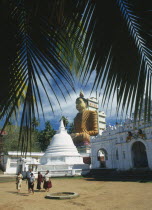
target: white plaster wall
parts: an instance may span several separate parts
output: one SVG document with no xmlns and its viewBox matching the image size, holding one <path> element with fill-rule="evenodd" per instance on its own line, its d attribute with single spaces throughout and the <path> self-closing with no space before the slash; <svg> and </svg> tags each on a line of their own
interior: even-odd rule
<svg viewBox="0 0 152 210">
<path fill-rule="evenodd" d="M 96 137 L 91 138 L 91 155 L 92 163 L 91 167 L 94 168 L 99 168 L 100 166 L 100 161 L 98 161 L 97 156 L 98 152 L 100 149 L 104 149 L 107 151 L 108 155 L 108 160 L 106 160 L 106 167 L 109 168 L 116 168 L 119 170 L 128 170 L 132 168 L 133 168 L 132 151 L 132 146 L 136 141 L 140 141 L 145 145 L 147 153 L 147 157 L 150 170 L 151 168 L 152 170 L 152 127 L 150 123 L 146 126 L 143 122 L 139 122 L 135 124 L 131 122 L 129 123 L 124 126 L 119 125 L 121 126 L 112 127 L 114 126 L 109 126 L 106 131 L 103 132 L 102 135 L 99 135 Z M 138 129 L 142 129 L 143 133 L 146 135 L 146 139 L 138 138 L 134 139 L 134 137 L 130 142 L 126 142 L 126 138 L 128 134 L 128 130 L 129 131 L 136 135 L 138 131 Z M 118 148 L 118 154 L 119 158 L 117 161 L 116 156 L 116 151 Z M 125 159 L 124 156 L 124 152 L 125 154 Z"/>
<path fill-rule="evenodd" d="M 27 157 L 26 159 L 24 158 L 23 157 L 21 162 L 19 161 L 20 162 L 13 161 L 13 158 L 11 161 L 11 157 L 7 156 L 3 157 L 5 158 L 6 166 L 5 174 L 16 174 L 18 169 L 18 166 L 21 165 L 22 165 L 22 171 L 28 171 L 28 170 L 30 166 L 28 165 L 32 163 L 35 164 L 39 163 L 40 159 L 40 158 L 43 154 L 39 153 L 34 153 L 39 155 L 40 154 L 40 157 L 35 158 L 36 157 Z M 17 156 L 16 156 L 17 154 L 16 153 L 18 152 L 14 152 L 14 155 L 12 154 L 11 153 L 12 157 L 13 157 L 17 159 Z M 16 163 L 16 167 L 10 167 L 10 163 Z M 19 160 L 21 157 L 18 158 Z"/>
<path fill-rule="evenodd" d="M 10 167 L 11 159 L 10 157 L 7 157 L 6 164 L 6 172 L 5 170 L 4 174 L 16 174 L 17 170 L 17 167 Z"/>
<path fill-rule="evenodd" d="M 131 164 L 131 155 L 129 151 L 128 151 L 129 149 L 128 144 L 124 143 L 121 143 L 117 145 L 118 147 L 119 160 L 118 161 L 118 169 L 121 170 L 127 170 L 131 168 L 132 167 Z"/>
<path fill-rule="evenodd" d="M 106 168 L 114 168 L 116 167 L 116 163 L 115 146 L 115 140 L 111 140 L 109 141 L 107 140 L 100 142 L 100 138 L 99 136 L 96 140 L 99 142 L 95 142 L 91 143 L 91 160 L 92 166 L 90 167 L 95 168 L 99 168 L 100 166 L 100 161 L 98 159 L 98 151 L 101 149 L 103 149 L 107 151 L 108 155 L 108 160 L 105 160 L 106 164 Z M 110 147 L 109 148 L 109 143 L 112 146 Z"/>
</svg>

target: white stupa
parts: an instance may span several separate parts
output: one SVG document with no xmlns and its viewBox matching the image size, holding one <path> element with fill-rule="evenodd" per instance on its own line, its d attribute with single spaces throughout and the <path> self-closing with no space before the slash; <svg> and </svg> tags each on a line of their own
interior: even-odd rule
<svg viewBox="0 0 152 210">
<path fill-rule="evenodd" d="M 40 160 L 40 164 L 38 167 L 38 171 L 42 172 L 47 170 L 51 171 L 51 175 L 54 176 L 76 175 L 81 175 L 83 169 L 83 172 L 88 170 L 89 169 L 89 165 L 83 163 L 83 159 L 81 155 L 79 154 L 77 149 L 73 142 L 71 137 L 67 132 L 64 127 L 63 120 L 61 120 L 59 131 L 54 136 L 47 149 L 45 153 Z"/>
</svg>

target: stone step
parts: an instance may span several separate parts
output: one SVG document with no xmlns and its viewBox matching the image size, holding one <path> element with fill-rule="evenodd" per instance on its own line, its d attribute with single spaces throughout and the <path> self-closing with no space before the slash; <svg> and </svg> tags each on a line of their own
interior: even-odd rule
<svg viewBox="0 0 152 210">
<path fill-rule="evenodd" d="M 151 182 L 152 180 L 152 178 L 145 179 L 141 178 L 140 179 L 134 178 L 130 179 L 126 178 L 125 179 L 113 177 L 111 178 L 98 178 L 92 177 L 97 181 L 123 181 L 127 182 L 125 181 L 132 182 Z"/>
<path fill-rule="evenodd" d="M 148 181 L 152 181 L 152 171 L 148 170 L 140 170 L 122 171 L 118 171 L 113 169 L 109 170 L 105 169 L 91 169 L 89 174 L 88 175 L 88 176 L 96 179 L 96 180 L 111 181 L 138 181 L 143 180 Z"/>
<path fill-rule="evenodd" d="M 143 176 L 137 177 L 127 177 L 123 176 L 125 177 L 119 176 L 110 176 L 112 177 L 108 176 L 109 177 L 106 176 L 102 177 L 104 176 L 100 177 L 102 176 L 93 176 L 90 178 L 93 178 L 97 180 L 106 181 L 139 181 L 143 180 L 148 181 L 152 181 L 152 177 L 141 177 Z"/>
</svg>

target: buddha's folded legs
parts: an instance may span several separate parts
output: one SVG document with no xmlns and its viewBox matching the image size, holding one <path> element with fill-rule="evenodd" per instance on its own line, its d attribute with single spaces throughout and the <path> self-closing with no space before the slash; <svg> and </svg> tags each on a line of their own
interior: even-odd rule
<svg viewBox="0 0 152 210">
<path fill-rule="evenodd" d="M 83 133 L 80 134 L 74 138 L 73 139 L 74 144 L 77 145 L 86 145 L 90 144 L 90 135 L 86 133 L 81 134 Z"/>
</svg>

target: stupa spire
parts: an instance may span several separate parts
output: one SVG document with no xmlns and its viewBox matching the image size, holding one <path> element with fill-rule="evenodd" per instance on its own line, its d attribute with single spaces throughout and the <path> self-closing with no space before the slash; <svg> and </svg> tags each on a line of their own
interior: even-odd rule
<svg viewBox="0 0 152 210">
<path fill-rule="evenodd" d="M 65 131 L 65 127 L 63 121 L 63 119 L 61 119 L 60 123 L 59 132 Z"/>
</svg>

